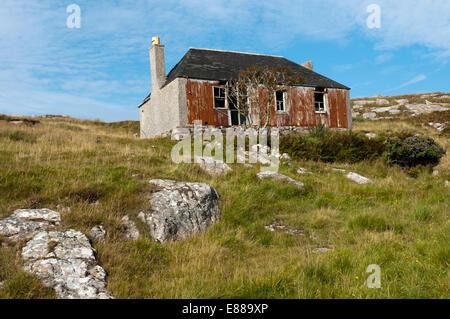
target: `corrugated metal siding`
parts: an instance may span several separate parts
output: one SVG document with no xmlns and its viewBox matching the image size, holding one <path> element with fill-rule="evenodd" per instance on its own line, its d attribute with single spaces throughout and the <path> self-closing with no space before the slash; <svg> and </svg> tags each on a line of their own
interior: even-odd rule
<svg viewBox="0 0 450 319">
<path fill-rule="evenodd" d="M 271 113 L 269 122 L 269 126 L 314 126 L 321 123 L 333 128 L 347 128 L 346 90 L 342 89 L 328 89 L 326 96 L 328 106 L 325 113 L 316 113 L 314 110 L 314 88 L 306 87 L 292 87 L 287 90 L 286 105 L 286 114 L 276 113 L 274 105 L 271 109 Z M 205 124 L 220 126 L 228 126 L 228 115 L 226 110 L 220 110 L 214 109 L 213 92 L 212 86 L 219 84 L 213 81 L 192 80 L 188 79 L 186 84 L 188 115 L 188 123 L 193 125 L 193 121 L 200 119 Z M 268 97 L 262 89 L 259 91 L 260 99 L 263 103 Z M 274 104 L 274 96 L 272 100 Z"/>
<path fill-rule="evenodd" d="M 211 81 L 189 80 L 188 78 L 186 85 L 188 116 L 188 123 L 193 124 L 195 120 L 202 120 L 202 124 L 205 125 L 228 126 L 228 110 L 220 110 L 214 109 L 213 90 L 213 86 L 218 84 L 218 82 Z"/>
</svg>

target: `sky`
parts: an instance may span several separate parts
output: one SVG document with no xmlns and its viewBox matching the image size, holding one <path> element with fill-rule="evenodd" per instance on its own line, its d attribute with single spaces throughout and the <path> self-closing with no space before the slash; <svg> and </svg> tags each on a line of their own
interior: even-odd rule
<svg viewBox="0 0 450 319">
<path fill-rule="evenodd" d="M 297 63 L 313 60 L 315 71 L 351 88 L 350 95 L 356 97 L 441 91 L 450 92 L 450 1 L 446 0 L 313 0 L 274 1 L 252 0 L 201 1 L 143 0 L 0 0 L 0 114 L 32 115 L 57 114 L 108 121 L 138 120 L 138 106 L 151 90 L 150 71 L 148 51 L 152 36 L 160 36 L 165 52 L 167 73 L 178 62 L 190 47 L 239 51 L 283 56 Z M 67 22 L 73 12 L 66 9 L 74 3 L 80 8 L 80 27 L 69 28 Z M 373 18 L 379 12 L 379 21 Z M 374 4 L 380 11 L 373 11 Z"/>
</svg>

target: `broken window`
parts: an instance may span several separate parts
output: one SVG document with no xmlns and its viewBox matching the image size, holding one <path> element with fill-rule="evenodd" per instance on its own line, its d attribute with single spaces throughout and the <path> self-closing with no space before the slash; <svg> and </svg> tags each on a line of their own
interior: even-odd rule
<svg viewBox="0 0 450 319">
<path fill-rule="evenodd" d="M 276 111 L 279 112 L 284 112 L 285 110 L 285 91 L 276 91 L 275 95 L 276 105 Z"/>
<path fill-rule="evenodd" d="M 226 91 L 224 87 L 213 87 L 214 101 L 214 108 L 226 108 L 225 102 L 226 96 Z"/>
<path fill-rule="evenodd" d="M 316 88 L 314 94 L 314 102 L 315 112 L 325 112 L 325 89 L 321 88 Z"/>
</svg>

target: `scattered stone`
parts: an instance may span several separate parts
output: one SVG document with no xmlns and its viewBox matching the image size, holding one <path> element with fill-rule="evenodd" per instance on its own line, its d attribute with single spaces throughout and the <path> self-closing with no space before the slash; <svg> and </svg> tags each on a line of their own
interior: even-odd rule
<svg viewBox="0 0 450 319">
<path fill-rule="evenodd" d="M 336 171 L 344 173 L 346 172 L 346 170 L 337 168 L 332 168 L 332 171 Z"/>
<path fill-rule="evenodd" d="M 135 178 L 139 179 L 144 177 L 144 175 L 142 174 L 133 174 L 131 175 L 134 179 Z"/>
<path fill-rule="evenodd" d="M 290 183 L 294 185 L 299 189 L 304 189 L 304 184 L 282 174 L 270 171 L 265 171 L 257 174 L 258 179 L 264 179 L 269 178 L 277 181 L 281 181 Z"/>
<path fill-rule="evenodd" d="M 376 118 L 377 114 L 376 116 L 376 113 L 372 112 L 367 112 L 369 113 L 365 113 L 362 115 L 364 119 L 372 119 Z"/>
<path fill-rule="evenodd" d="M 106 236 L 106 232 L 105 228 L 101 225 L 97 225 L 99 226 L 94 226 L 90 231 L 89 236 L 90 234 L 90 237 L 93 241 L 102 242 L 105 240 Z"/>
<path fill-rule="evenodd" d="M 171 136 L 172 140 L 180 141 L 185 139 L 186 137 L 190 136 L 190 130 L 187 128 L 176 128 L 172 130 L 172 134 Z"/>
<path fill-rule="evenodd" d="M 284 153 L 280 156 L 280 160 L 287 161 L 291 160 L 290 156 L 286 153 Z"/>
<path fill-rule="evenodd" d="M 16 241 L 17 240 L 25 240 L 29 239 L 42 230 L 47 230 L 59 225 L 61 220 L 60 213 L 45 208 L 43 209 L 21 209 L 17 210 L 10 216 L 0 221 L 0 235 L 5 237 L 10 240 Z"/>
<path fill-rule="evenodd" d="M 297 172 L 296 170 L 297 174 L 303 174 L 307 173 L 307 170 L 305 168 L 299 167 L 298 166 Z"/>
<path fill-rule="evenodd" d="M 428 122 L 429 126 L 433 127 L 439 131 L 440 131 L 440 132 L 444 130 L 447 126 L 445 123 L 438 123 Z"/>
<path fill-rule="evenodd" d="M 127 239 L 137 240 L 140 236 L 140 233 L 135 224 L 134 221 L 130 220 L 128 216 L 124 216 L 122 219 L 122 222 L 124 226 L 124 234 Z"/>
<path fill-rule="evenodd" d="M 450 182 L 447 180 L 446 179 L 445 184 L 446 186 L 450 186 Z"/>
<path fill-rule="evenodd" d="M 265 226 L 265 230 L 266 229 L 272 232 L 285 232 L 290 234 L 294 236 L 303 236 L 304 234 L 301 230 L 293 228 L 293 227 L 286 225 L 283 224 L 277 221 L 274 221 L 272 224 Z"/>
<path fill-rule="evenodd" d="M 179 182 L 171 180 L 153 179 L 150 183 L 163 189 L 152 194 L 150 201 L 152 211 L 148 213 L 141 212 L 138 217 L 142 219 L 149 227 L 151 236 L 157 241 L 162 243 L 184 239 L 192 235 L 197 234 L 203 231 L 209 226 L 217 222 L 220 218 L 220 210 L 218 206 L 219 195 L 214 188 L 207 184 L 201 183 L 195 183 Z"/>
<path fill-rule="evenodd" d="M 106 288 L 106 273 L 103 268 L 97 265 L 94 250 L 91 246 L 87 237 L 80 232 L 72 229 L 64 232 L 56 231 L 43 231 L 36 234 L 32 240 L 28 241 L 22 251 L 22 256 L 24 260 L 24 269 L 35 274 L 43 283 L 47 287 L 51 287 L 56 291 L 58 298 L 63 299 L 107 299 L 112 298 Z"/>
<path fill-rule="evenodd" d="M 439 175 L 439 171 L 437 170 L 433 170 L 432 175 L 433 176 L 438 176 Z"/>
<path fill-rule="evenodd" d="M 351 179 L 352 180 L 359 184 L 361 184 L 372 183 L 373 181 L 356 173 L 352 172 L 350 172 L 346 174 L 347 178 Z"/>
<path fill-rule="evenodd" d="M 330 251 L 334 250 L 332 248 L 324 247 L 319 247 L 321 248 L 317 248 L 313 250 L 313 253 L 325 253 L 329 251 Z"/>
<path fill-rule="evenodd" d="M 211 175 L 215 176 L 216 175 L 221 175 L 225 174 L 230 171 L 232 171 L 231 167 L 227 164 L 223 162 L 223 160 L 214 159 L 213 157 L 201 157 L 199 156 L 195 158 L 197 163 L 199 163 L 201 168 Z"/>
</svg>

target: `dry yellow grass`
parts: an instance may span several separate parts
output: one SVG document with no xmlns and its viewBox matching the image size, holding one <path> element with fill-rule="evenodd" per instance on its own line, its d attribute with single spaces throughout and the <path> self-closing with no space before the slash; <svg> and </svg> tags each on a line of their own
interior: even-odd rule
<svg viewBox="0 0 450 319">
<path fill-rule="evenodd" d="M 449 230 L 448 188 L 443 181 L 450 179 L 448 154 L 439 166 L 439 177 L 422 170 L 417 178 L 412 178 L 399 168 L 386 166 L 381 160 L 354 164 L 337 163 L 333 165 L 308 161 L 292 162 L 293 166 L 281 166 L 281 172 L 305 183 L 308 191 L 302 193 L 290 185 L 258 180 L 255 175 L 260 170 L 256 167 L 250 169 L 233 164 L 233 171 L 225 176 L 214 178 L 205 174 L 197 165 L 175 165 L 170 160 L 170 152 L 173 142 L 168 139 L 141 140 L 133 137 L 138 128 L 136 123 L 116 123 L 110 124 L 65 118 L 41 118 L 41 123 L 31 126 L 12 124 L 0 119 L 0 218 L 9 215 L 15 209 L 29 207 L 46 207 L 54 209 L 59 205 L 70 207 L 71 212 L 62 212 L 63 228 L 74 228 L 87 234 L 92 226 L 103 224 L 108 233 L 105 243 L 95 243 L 100 265 L 108 272 L 108 287 L 114 296 L 120 298 L 413 298 L 448 298 Z M 135 218 L 139 211 L 148 209 L 149 181 L 152 177 L 210 183 L 221 195 L 222 220 L 202 234 L 180 242 L 162 245 L 150 239 L 146 227 Z M 37 280 L 20 270 L 19 246 L 0 248 L 0 279 L 4 284 L 0 291 L 0 297 L 13 298 L 55 297 L 53 292 L 43 288 Z M 355 123 L 355 130 L 377 132 L 409 129 L 429 134 L 448 150 L 449 139 L 426 127 L 420 128 L 406 122 L 379 121 Z M 120 218 L 127 214 L 135 221 L 144 237 L 136 241 L 124 241 Z M 382 289 L 369 289 L 365 284 L 368 264 L 380 264 L 382 271 Z M 357 172 L 374 180 L 372 185 L 356 185 L 340 173 L 332 171 L 330 167 L 340 167 Z M 276 219 L 302 231 L 304 236 L 270 232 L 263 227 Z M 295 174 L 298 165 L 307 168 L 312 174 Z M 322 254 L 313 252 L 318 247 L 329 247 L 334 249 Z"/>
</svg>

